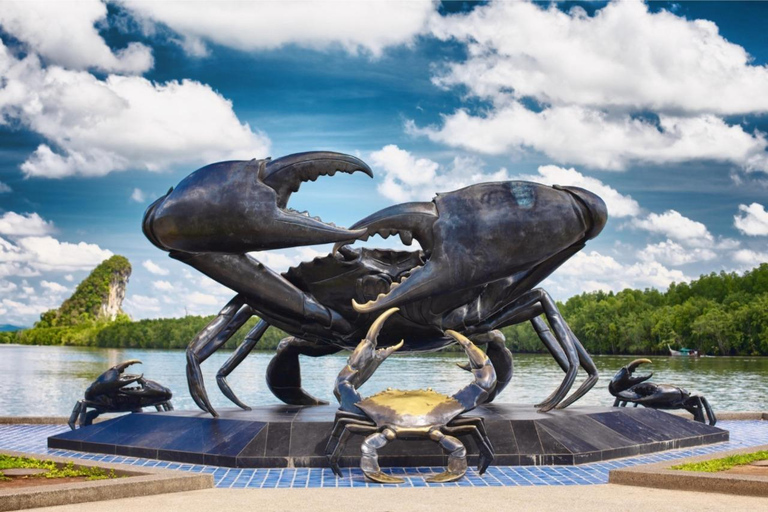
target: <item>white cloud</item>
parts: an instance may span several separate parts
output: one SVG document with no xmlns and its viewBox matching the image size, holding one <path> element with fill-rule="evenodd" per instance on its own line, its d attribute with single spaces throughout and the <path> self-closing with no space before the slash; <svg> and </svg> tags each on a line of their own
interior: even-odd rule
<svg viewBox="0 0 768 512">
<path fill-rule="evenodd" d="M 353 53 L 364 50 L 378 56 L 386 47 L 411 43 L 425 28 L 427 21 L 435 12 L 435 2 L 431 0 L 394 1 L 388 0 L 317 2 L 312 1 L 266 2 L 253 3 L 236 1 L 200 2 L 193 3 L 122 0 L 121 2 L 141 20 L 162 23 L 181 35 L 183 47 L 196 55 L 205 53 L 203 40 L 245 51 L 272 49 L 291 44 L 316 49 L 339 47 Z"/>
<path fill-rule="evenodd" d="M 296 266 L 303 262 L 307 262 L 313 260 L 314 258 L 326 256 L 328 251 L 320 251 L 311 247 L 296 247 L 298 248 L 270 251 L 252 252 L 248 254 L 276 272 L 284 272 L 290 267 Z"/>
<path fill-rule="evenodd" d="M 436 78 L 437 83 L 448 86 L 465 85 L 477 96 L 493 98 L 508 97 L 520 98 L 531 97 L 548 104 L 627 108 L 666 112 L 737 114 L 768 111 L 768 67 L 752 64 L 752 58 L 743 48 L 724 39 L 713 22 L 705 20 L 689 20 L 666 11 L 651 13 L 642 1 L 623 0 L 611 2 L 590 18 L 580 7 L 563 13 L 555 4 L 532 4 L 524 2 L 492 2 L 469 13 L 432 19 L 433 34 L 444 39 L 453 38 L 468 44 L 469 60 L 450 65 L 445 73 Z"/>
<path fill-rule="evenodd" d="M 487 181 L 500 181 L 510 179 L 509 173 L 504 168 L 492 173 L 483 172 L 482 162 L 474 158 L 456 157 L 448 168 L 441 168 L 438 163 L 426 158 L 418 158 L 395 145 L 388 145 L 370 154 L 370 162 L 376 172 L 384 177 L 384 181 L 378 187 L 378 191 L 385 197 L 397 202 L 420 200 L 426 201 L 432 199 L 436 193 L 454 190 L 475 183 Z"/>
<path fill-rule="evenodd" d="M 692 279 L 679 270 L 675 269 L 670 269 L 658 262 L 639 262 L 631 264 L 622 264 L 612 257 L 595 251 L 577 253 L 570 259 L 549 279 L 560 289 L 564 291 L 566 297 L 585 291 L 603 290 L 608 291 L 619 291 L 626 288 L 641 288 L 651 287 L 663 289 L 673 282 L 688 281 Z"/>
<path fill-rule="evenodd" d="M 53 224 L 43 219 L 36 213 L 19 214 L 14 212 L 7 212 L 0 217 L 0 235 L 15 236 L 44 235 L 52 233 L 54 230 Z"/>
<path fill-rule="evenodd" d="M 151 49 L 139 43 L 130 43 L 123 49 L 113 52 L 99 34 L 95 25 L 106 21 L 107 9 L 105 4 L 99 0 L 80 0 L 76 2 L 49 2 L 4 0 L 0 12 L 0 27 L 27 45 L 29 49 L 45 58 L 47 62 L 78 70 L 93 68 L 108 72 L 142 73 L 152 68 L 153 62 Z"/>
<path fill-rule="evenodd" d="M 142 203 L 144 203 L 146 199 L 146 195 L 145 194 L 142 190 L 138 188 L 134 188 L 131 194 L 130 199 L 135 202 Z"/>
<path fill-rule="evenodd" d="M 747 249 L 743 249 L 733 253 L 733 260 L 743 266 L 743 268 L 752 268 L 764 263 L 768 263 L 768 252 L 760 252 Z"/>
<path fill-rule="evenodd" d="M 160 266 L 150 260 L 146 260 L 142 262 L 142 266 L 148 271 L 152 274 L 157 275 L 164 276 L 169 274 L 169 271 L 167 269 Z"/>
<path fill-rule="evenodd" d="M 161 311 L 158 298 L 146 296 L 138 294 L 132 294 L 125 298 L 125 304 L 127 309 L 137 310 L 141 312 L 147 312 L 156 313 Z"/>
<path fill-rule="evenodd" d="M 753 203 L 748 206 L 743 204 L 739 205 L 739 210 L 743 214 L 734 216 L 734 226 L 741 232 L 746 235 L 753 236 L 764 236 L 768 235 L 768 213 L 763 205 L 757 203 Z"/>
<path fill-rule="evenodd" d="M 714 238 L 704 224 L 690 219 L 673 210 L 669 210 L 661 214 L 652 213 L 644 218 L 637 218 L 632 220 L 632 226 L 654 233 L 658 233 L 689 246 L 696 247 L 711 247 L 714 243 Z"/>
<path fill-rule="evenodd" d="M 164 170 L 171 166 L 196 164 L 228 159 L 248 159 L 267 155 L 270 143 L 266 136 L 238 120 L 230 102 L 207 85 L 190 80 L 154 83 L 141 77 L 109 75 L 103 81 L 86 72 L 71 71 L 57 67 L 42 67 L 37 55 L 29 55 L 20 60 L 13 56 L 8 48 L 0 43 L 0 73 L 4 78 L 0 92 L 0 125 L 15 121 L 46 138 L 51 144 L 41 144 L 20 167 L 26 176 L 57 178 L 74 175 L 101 176 L 111 172 L 129 169 Z"/>
<path fill-rule="evenodd" d="M 486 112 L 471 114 L 462 109 L 444 117 L 441 127 L 416 128 L 411 122 L 408 129 L 439 142 L 484 153 L 499 154 L 533 148 L 560 162 L 585 165 L 596 168 L 621 170 L 635 162 L 671 163 L 702 158 L 734 163 L 748 170 L 768 171 L 765 135 L 725 123 L 721 116 L 768 111 L 768 67 L 753 65 L 745 49 L 720 37 L 716 24 L 703 20 L 688 20 L 665 11 L 651 13 L 641 1 L 613 1 L 590 17 L 579 6 L 563 13 L 557 5 L 495 1 L 467 13 L 433 18 L 431 25 L 433 35 L 467 44 L 467 60 L 448 64 L 433 80 L 441 87 L 466 87 L 468 94 L 490 102 Z M 531 99 L 540 104 L 538 110 L 525 107 Z"/>
<path fill-rule="evenodd" d="M 18 287 L 15 283 L 5 280 L 0 280 L 0 293 L 9 293 L 17 289 Z"/>
<path fill-rule="evenodd" d="M 40 281 L 40 285 L 51 293 L 56 294 L 61 294 L 69 291 L 69 289 L 59 283 L 45 280 Z"/>
<path fill-rule="evenodd" d="M 0 193 L 8 193 L 12 191 L 11 187 L 8 185 L 2 182 L 0 182 Z"/>
<path fill-rule="evenodd" d="M 72 274 L 68 274 L 64 276 L 64 279 L 68 282 L 72 282 L 74 281 L 74 277 Z"/>
<path fill-rule="evenodd" d="M 32 236 L 20 238 L 16 241 L 17 255 L 21 259 L 17 261 L 23 261 L 33 268 L 40 271 L 67 271 L 90 270 L 113 255 L 111 251 L 101 248 L 97 245 L 81 242 L 75 244 L 67 242 L 61 242 L 49 236 L 37 237 Z M 0 251 L 0 261 L 3 261 L 3 253 Z"/>
<path fill-rule="evenodd" d="M 639 203 L 630 196 L 621 194 L 615 189 L 594 178 L 586 176 L 572 168 L 567 169 L 552 165 L 538 167 L 538 175 L 525 175 L 519 178 L 551 185 L 577 186 L 595 193 L 605 201 L 610 217 L 631 217 L 639 215 L 641 210 Z"/>
<path fill-rule="evenodd" d="M 188 300 L 193 304 L 199 305 L 216 306 L 216 305 L 223 306 L 220 302 L 215 296 L 208 294 L 204 294 L 200 292 L 194 292 L 188 295 Z"/>
<path fill-rule="evenodd" d="M 735 163 L 749 170 L 768 171 L 768 156 L 764 149 L 768 143 L 768 139 L 761 133 L 749 134 L 739 126 L 731 126 L 712 114 L 684 118 L 660 114 L 658 125 L 621 113 L 614 114 L 577 106 L 551 107 L 536 113 L 516 101 L 511 101 L 482 115 L 472 115 L 463 110 L 444 116 L 442 126 L 419 127 L 409 121 L 405 128 L 411 134 L 424 135 L 434 141 L 482 153 L 494 155 L 519 152 L 528 147 L 541 152 L 558 162 L 583 165 L 602 170 L 622 170 L 633 163 L 648 162 L 656 164 L 675 163 L 691 160 L 712 160 Z"/>
<path fill-rule="evenodd" d="M 687 248 L 680 245 L 671 240 L 667 240 L 656 244 L 649 244 L 639 253 L 639 257 L 642 261 L 649 262 L 657 262 L 673 266 L 677 266 L 695 262 L 712 260 L 718 256 L 713 250 L 702 248 Z"/>
<path fill-rule="evenodd" d="M 173 291 L 174 289 L 173 285 L 168 281 L 164 280 L 157 280 L 159 281 L 154 281 L 152 284 L 153 288 L 160 291 Z"/>
</svg>

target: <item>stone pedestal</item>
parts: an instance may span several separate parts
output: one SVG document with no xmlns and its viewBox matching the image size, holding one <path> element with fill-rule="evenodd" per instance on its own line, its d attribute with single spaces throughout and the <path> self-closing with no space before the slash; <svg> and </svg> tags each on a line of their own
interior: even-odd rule
<svg viewBox="0 0 768 512">
<path fill-rule="evenodd" d="M 49 437 L 48 446 L 52 448 L 149 458 L 188 463 L 235 467 L 322 467 L 327 465 L 323 452 L 334 422 L 335 406 L 298 406 L 277 405 L 254 408 L 250 411 L 223 409 L 218 419 L 198 411 L 149 412 L 129 414 L 70 432 Z M 587 463 L 673 449 L 728 441 L 727 431 L 660 411 L 641 408 L 576 407 L 539 414 L 531 405 L 490 404 L 473 410 L 469 415 L 482 415 L 496 454 L 495 465 L 566 465 Z M 428 440 L 410 441 L 396 440 L 380 451 L 381 466 L 443 466 L 448 461 L 437 444 Z M 342 467 L 359 464 L 361 436 L 350 437 L 341 462 Z M 470 462 L 475 463 L 477 450 L 471 437 L 462 439 L 468 449 Z"/>
</svg>

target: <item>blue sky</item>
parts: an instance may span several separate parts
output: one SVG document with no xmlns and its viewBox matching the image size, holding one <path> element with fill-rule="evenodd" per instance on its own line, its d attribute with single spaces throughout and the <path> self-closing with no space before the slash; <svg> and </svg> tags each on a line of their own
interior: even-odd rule
<svg viewBox="0 0 768 512">
<path fill-rule="evenodd" d="M 433 194 L 480 181 L 518 179 L 583 186 L 605 197 L 611 218 L 605 231 L 544 284 L 558 300 L 586 290 L 657 287 L 713 271 L 743 271 L 768 260 L 768 139 L 768 42 L 764 29 L 768 4 L 759 2 L 480 3 L 390 2 L 92 2 L 0 2 L 0 323 L 31 325 L 42 311 L 58 305 L 97 262 L 112 254 L 126 255 L 135 267 L 124 307 L 135 318 L 215 313 L 233 293 L 167 257 L 142 236 L 139 223 L 145 206 L 198 167 L 219 160 L 274 156 L 323 148 L 358 155 L 371 165 L 377 177 L 337 176 L 304 185 L 290 205 L 344 226 L 396 201 L 429 200 Z M 277 271 L 328 251 L 327 246 L 276 251 L 254 255 Z M 391 239 L 375 243 L 397 247 Z"/>
</svg>

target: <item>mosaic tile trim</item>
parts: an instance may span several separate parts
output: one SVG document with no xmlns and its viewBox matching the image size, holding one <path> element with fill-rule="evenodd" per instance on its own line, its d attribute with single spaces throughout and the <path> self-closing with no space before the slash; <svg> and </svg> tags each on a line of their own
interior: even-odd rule
<svg viewBox="0 0 768 512">
<path fill-rule="evenodd" d="M 405 478 L 406 483 L 398 485 L 404 487 L 460 487 L 464 486 L 483 487 L 546 485 L 590 485 L 608 483 L 608 472 L 613 469 L 677 459 L 759 445 L 768 444 L 768 421 L 720 421 L 717 426 L 730 431 L 730 441 L 725 443 L 670 451 L 577 466 L 491 466 L 483 476 L 470 469 L 461 481 L 443 484 L 426 483 L 425 477 L 443 471 L 442 467 L 386 468 L 384 472 Z M 367 482 L 359 468 L 343 468 L 344 479 L 335 477 L 329 468 L 304 468 L 246 469 L 186 464 L 131 457 L 96 454 L 51 449 L 47 449 L 47 437 L 66 431 L 68 427 L 60 425 L 0 425 L 0 449 L 146 467 L 153 467 L 183 471 L 209 473 L 213 475 L 216 487 L 223 488 L 308 488 L 381 487 L 386 485 Z"/>
</svg>

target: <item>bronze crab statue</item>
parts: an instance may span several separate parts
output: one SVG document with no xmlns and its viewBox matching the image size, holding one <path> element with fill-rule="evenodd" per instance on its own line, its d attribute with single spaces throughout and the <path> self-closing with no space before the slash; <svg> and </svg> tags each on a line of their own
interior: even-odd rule
<svg viewBox="0 0 768 512">
<path fill-rule="evenodd" d="M 115 365 L 100 375 L 85 391 L 84 398 L 77 402 L 68 421 L 69 426 L 73 431 L 77 424 L 81 427 L 91 425 L 94 419 L 104 412 L 137 412 L 146 407 L 154 407 L 159 411 L 169 411 L 174 409 L 171 403 L 172 393 L 169 389 L 154 381 L 144 378 L 142 374 L 125 374 L 125 369 L 135 364 L 141 364 L 140 360 L 133 359 Z"/>
<path fill-rule="evenodd" d="M 693 415 L 695 421 L 715 426 L 717 418 L 708 401 L 704 396 L 691 393 L 685 389 L 677 386 L 647 382 L 653 375 L 653 373 L 636 377 L 633 376 L 634 372 L 641 364 L 652 363 L 651 359 L 642 358 L 633 361 L 619 370 L 609 383 L 609 391 L 615 398 L 614 407 L 624 407 L 629 403 L 655 409 L 667 410 L 684 409 Z"/>
<path fill-rule="evenodd" d="M 482 475 L 493 460 L 494 454 L 481 417 L 460 417 L 484 401 L 496 386 L 496 374 L 489 358 L 467 338 L 451 330 L 445 332 L 460 343 L 469 359 L 467 370 L 473 374 L 475 380 L 451 396 L 430 390 L 387 390 L 363 399 L 358 390 L 388 356 L 403 346 L 403 342 L 377 351 L 377 338 L 386 319 L 397 312 L 398 308 L 391 308 L 378 317 L 365 337 L 350 356 L 347 364 L 337 377 L 334 393 L 340 404 L 335 424 L 325 451 L 331 467 L 337 476 L 342 477 L 338 462 L 349 434 L 367 435 L 361 446 L 362 453 L 360 467 L 367 478 L 378 483 L 404 483 L 403 479 L 383 473 L 379 467 L 377 451 L 395 439 L 430 439 L 438 443 L 448 455 L 447 470 L 426 480 L 430 482 L 449 482 L 462 478 L 467 471 L 466 448 L 454 435 L 470 434 L 474 437 L 480 453 L 478 472 Z"/>
<path fill-rule="evenodd" d="M 269 326 L 279 327 L 290 335 L 281 342 L 266 374 L 270 390 L 285 403 L 306 405 L 327 403 L 308 394 L 301 386 L 299 355 L 315 357 L 353 349 L 381 312 L 398 306 L 378 344 L 387 348 L 403 340 L 402 351 L 431 351 L 456 343 L 446 330 L 458 332 L 488 346 L 487 353 L 499 381 L 484 401 L 491 401 L 511 381 L 512 359 L 497 328 L 529 321 L 566 375 L 557 389 L 537 406 L 542 411 L 566 407 L 584 395 L 597 382 L 597 370 L 588 353 L 564 321 L 551 297 L 537 285 L 602 231 L 607 219 L 605 203 L 596 195 L 576 187 L 554 187 L 523 181 L 483 183 L 435 196 L 434 201 L 399 204 L 384 209 L 344 229 L 287 208 L 288 199 L 304 182 L 329 174 L 362 172 L 372 177 L 372 170 L 358 158 L 329 151 L 293 154 L 279 159 L 221 162 L 197 170 L 148 207 L 143 220 L 144 233 L 157 247 L 238 293 L 191 342 L 187 350 L 187 375 L 191 395 L 200 408 L 216 416 L 205 389 L 200 365 L 254 314 L 261 318 L 216 376 L 221 391 L 238 406 L 247 408 L 230 389 L 226 378 L 256 345 Z M 248 252 L 334 242 L 334 252 L 279 274 L 260 263 Z M 398 234 L 406 245 L 417 239 L 422 249 L 410 251 L 352 249 L 346 244 L 375 235 Z M 578 390 L 566 398 L 581 366 L 589 374 Z"/>
</svg>

